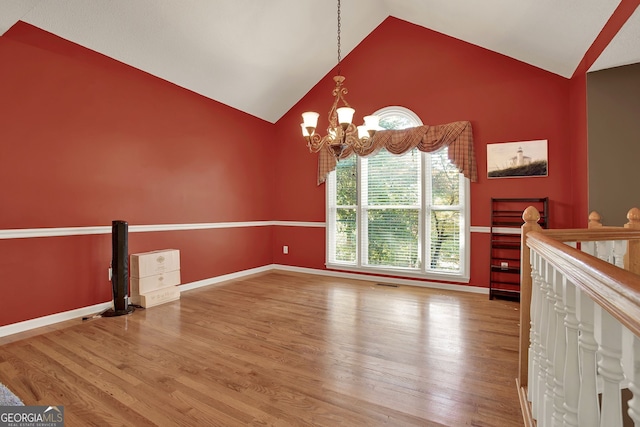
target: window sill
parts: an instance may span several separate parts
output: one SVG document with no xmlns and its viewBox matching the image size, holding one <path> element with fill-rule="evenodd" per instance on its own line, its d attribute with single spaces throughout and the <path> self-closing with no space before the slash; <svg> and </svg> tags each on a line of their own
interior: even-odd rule
<svg viewBox="0 0 640 427">
<path fill-rule="evenodd" d="M 377 275 L 389 277 L 395 277 L 412 279 L 431 280 L 444 282 L 463 283 L 469 283 L 470 279 L 468 275 L 458 273 L 432 272 L 425 273 L 411 270 L 387 268 L 363 267 L 357 267 L 352 265 L 335 263 L 324 263 L 327 269 L 366 274 L 373 275 Z"/>
</svg>

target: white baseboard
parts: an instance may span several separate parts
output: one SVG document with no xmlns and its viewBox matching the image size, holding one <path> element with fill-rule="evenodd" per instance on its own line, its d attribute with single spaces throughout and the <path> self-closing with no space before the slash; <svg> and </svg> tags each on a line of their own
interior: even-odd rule
<svg viewBox="0 0 640 427">
<path fill-rule="evenodd" d="M 6 336 L 42 327 L 69 320 L 71 320 L 99 313 L 113 307 L 113 301 L 107 302 L 63 312 L 45 316 L 20 322 L 3 326 L 0 327 L 0 337 Z"/>
<path fill-rule="evenodd" d="M 252 275 L 270 271 L 274 269 L 274 264 L 264 266 L 241 271 L 198 281 L 185 284 L 179 285 L 180 292 L 182 292 L 207 286 L 214 285 Z"/>
<path fill-rule="evenodd" d="M 380 283 L 399 284 L 482 294 L 489 294 L 488 288 L 433 282 L 428 282 L 417 280 L 385 277 L 372 275 L 334 271 L 275 264 L 270 264 L 264 266 L 241 271 L 185 284 L 179 285 L 180 292 L 223 283 L 232 280 L 236 280 L 244 277 L 276 270 L 300 273 L 378 282 Z M 3 326 L 0 326 L 0 337 L 6 336 L 42 327 L 65 321 L 79 318 L 98 313 L 113 307 L 113 301 L 107 302 L 20 322 Z"/>
</svg>

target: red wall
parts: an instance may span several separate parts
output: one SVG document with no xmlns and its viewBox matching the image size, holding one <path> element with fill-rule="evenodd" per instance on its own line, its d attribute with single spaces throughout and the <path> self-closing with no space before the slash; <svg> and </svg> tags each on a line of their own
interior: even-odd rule
<svg viewBox="0 0 640 427">
<path fill-rule="evenodd" d="M 550 197 L 551 227 L 560 228 L 573 226 L 574 218 L 586 213 L 577 213 L 572 203 L 574 191 L 586 194 L 586 183 L 575 188 L 571 175 L 573 140 L 570 127 L 571 85 L 569 80 L 507 57 L 394 18 L 388 18 L 343 60 L 342 70 L 349 93 L 346 98 L 356 110 L 355 122 L 360 123 L 365 115 L 388 105 L 400 105 L 411 109 L 427 124 L 440 124 L 462 120 L 472 121 L 479 175 L 479 182 L 471 184 L 471 226 L 490 226 L 490 197 Z M 300 134 L 301 112 L 309 110 L 319 111 L 322 118 L 332 102 L 333 71 L 322 80 L 276 124 L 277 141 L 279 150 L 274 209 L 276 219 L 306 221 L 325 221 L 325 188 L 316 186 L 317 155 L 309 153 Z M 549 176 L 544 178 L 486 179 L 486 145 L 490 143 L 531 140 L 547 138 L 549 154 Z M 274 234 L 274 259 L 276 263 L 313 267 L 323 267 L 325 246 L 323 234 L 314 229 L 277 227 Z M 488 286 L 489 234 L 472 232 L 471 286 Z M 314 259 L 302 259 L 299 253 L 316 253 Z M 282 254 L 282 245 L 289 245 L 290 255 Z"/>
<path fill-rule="evenodd" d="M 253 221 L 272 219 L 271 193 L 275 178 L 268 160 L 272 156 L 269 146 L 274 134 L 273 125 L 71 43 L 20 22 L 0 38 L 0 145 L 0 168 L 1 192 L 0 229 L 52 227 L 109 226 L 114 219 L 124 219 L 131 225 Z M 111 253 L 110 235 L 0 240 L 0 326 L 111 300 L 111 289 L 107 274 Z M 129 253 L 166 248 L 180 248 L 183 284 L 272 263 L 272 231 L 268 226 L 197 231 L 129 233 Z"/>
<path fill-rule="evenodd" d="M 130 225 L 273 220 L 323 222 L 325 218 L 325 186 L 316 186 L 317 156 L 309 153 L 299 132 L 300 114 L 307 110 L 328 111 L 335 72 L 330 72 L 274 126 L 266 122 L 156 78 L 20 22 L 0 38 L 0 173 L 3 208 L 0 212 L 0 229 L 110 225 L 112 219 L 126 219 Z M 471 185 L 471 225 L 488 227 L 490 197 L 550 196 L 551 227 L 581 226 L 586 215 L 586 108 L 584 74 L 569 80 L 506 57 L 391 17 L 387 19 L 343 60 L 342 69 L 358 123 L 364 115 L 391 104 L 411 108 L 428 125 L 468 119 L 473 125 L 480 181 Z M 110 235 L 0 240 L 0 326 L 110 300 L 111 293 L 106 271 L 110 258 Z M 277 226 L 129 234 L 130 253 L 162 248 L 180 248 L 183 284 L 273 263 L 323 269 L 325 260 L 325 228 Z M 545 178 L 486 179 L 486 144 L 533 139 L 549 139 L 549 176 Z M 472 232 L 471 286 L 487 286 L 489 234 Z M 289 245 L 289 255 L 282 254 L 282 245 Z"/>
<path fill-rule="evenodd" d="M 586 74 L 582 74 L 573 77 L 570 81 L 571 114 L 569 128 L 571 131 L 571 146 L 573 149 L 570 166 L 571 174 L 572 196 L 570 200 L 573 207 L 573 227 L 582 228 L 586 227 L 588 223 L 588 151 L 587 128 L 586 83 Z"/>
</svg>

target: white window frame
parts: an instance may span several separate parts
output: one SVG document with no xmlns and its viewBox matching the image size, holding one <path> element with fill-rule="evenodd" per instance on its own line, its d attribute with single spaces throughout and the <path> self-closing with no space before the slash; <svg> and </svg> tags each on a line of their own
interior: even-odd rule
<svg viewBox="0 0 640 427">
<path fill-rule="evenodd" d="M 362 236 L 367 236 L 367 221 L 363 221 L 363 215 L 366 215 L 367 207 L 363 205 L 363 192 L 359 190 L 363 182 L 362 169 L 362 159 L 358 158 L 356 162 L 358 185 L 356 215 L 357 238 L 355 263 L 331 262 L 334 249 L 331 243 L 332 226 L 335 222 L 336 209 L 332 209 L 331 202 L 331 191 L 335 192 L 336 180 L 336 174 L 335 170 L 330 173 L 327 179 L 326 192 L 326 268 L 357 272 L 390 275 L 401 277 L 428 279 L 443 281 L 469 283 L 470 272 L 470 181 L 461 174 L 459 184 L 463 194 L 460 200 L 463 204 L 457 207 L 447 206 L 431 206 L 429 202 L 431 198 L 430 177 L 431 162 L 429 153 L 421 153 L 422 181 L 420 215 L 420 238 L 418 244 L 421 249 L 421 265 L 419 270 L 396 267 L 389 267 L 367 266 L 363 261 L 366 257 Z M 460 254 L 461 260 L 460 271 L 456 272 L 435 271 L 427 270 L 426 264 L 429 258 L 430 238 L 429 233 L 430 229 L 428 220 L 431 216 L 432 210 L 459 210 L 460 214 Z M 422 125 L 420 118 L 409 109 L 398 106 L 384 107 L 375 113 L 382 118 L 392 116 L 401 116 L 410 120 L 416 126 Z"/>
</svg>

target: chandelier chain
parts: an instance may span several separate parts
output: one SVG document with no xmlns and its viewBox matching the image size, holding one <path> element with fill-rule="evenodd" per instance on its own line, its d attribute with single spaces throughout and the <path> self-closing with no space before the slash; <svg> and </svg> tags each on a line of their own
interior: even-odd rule
<svg viewBox="0 0 640 427">
<path fill-rule="evenodd" d="M 341 4 L 339 0 L 337 2 L 337 49 L 338 75 L 340 75 L 341 51 L 341 19 L 340 8 Z"/>
</svg>

